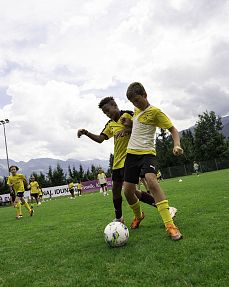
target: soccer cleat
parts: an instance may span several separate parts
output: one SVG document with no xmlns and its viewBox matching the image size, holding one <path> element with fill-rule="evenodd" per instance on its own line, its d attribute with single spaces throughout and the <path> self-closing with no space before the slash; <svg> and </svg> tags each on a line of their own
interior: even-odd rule
<svg viewBox="0 0 229 287">
<path fill-rule="evenodd" d="M 130 229 L 137 229 L 139 227 L 140 223 L 144 218 L 144 213 L 142 210 L 141 215 L 141 219 L 139 219 L 135 217 L 132 222 L 130 227 L 132 228 Z"/>
<path fill-rule="evenodd" d="M 177 210 L 175 207 L 169 207 L 169 211 L 172 218 L 174 218 L 176 216 Z"/>
<path fill-rule="evenodd" d="M 116 218 L 112 221 L 114 222 L 120 222 L 124 224 L 125 222 L 123 217 L 122 217 L 118 219 Z"/>
<path fill-rule="evenodd" d="M 166 227 L 166 230 L 172 240 L 176 241 L 181 239 L 182 237 L 182 235 L 177 227 L 173 224 L 168 224 L 164 227 Z"/>
<path fill-rule="evenodd" d="M 29 211 L 30 216 L 33 216 L 34 211 L 32 205 Z"/>
</svg>

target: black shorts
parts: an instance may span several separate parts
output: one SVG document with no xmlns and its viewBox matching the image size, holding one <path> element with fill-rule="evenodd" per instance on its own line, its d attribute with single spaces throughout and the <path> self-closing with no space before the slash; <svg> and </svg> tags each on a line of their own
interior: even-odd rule
<svg viewBox="0 0 229 287">
<path fill-rule="evenodd" d="M 17 197 L 21 197 L 20 198 L 24 197 L 24 192 L 17 192 Z"/>
<path fill-rule="evenodd" d="M 124 166 L 123 168 L 117 169 L 112 170 L 112 181 L 114 182 L 118 182 L 122 183 L 124 180 Z"/>
<path fill-rule="evenodd" d="M 131 154 L 127 154 L 126 160 L 125 163 L 125 167 L 124 180 L 131 183 L 138 184 L 139 180 L 139 177 L 144 177 L 146 173 L 152 173 L 156 175 L 158 170 L 158 166 L 155 155 L 149 154 L 139 155 Z"/>
<path fill-rule="evenodd" d="M 102 183 L 104 184 L 100 184 L 101 189 L 102 187 L 106 187 L 107 185 L 107 183 Z"/>
<path fill-rule="evenodd" d="M 30 194 L 32 198 L 33 196 L 36 200 L 37 199 L 39 194 L 37 193 L 32 193 Z"/>
<path fill-rule="evenodd" d="M 69 191 L 71 194 L 72 196 L 74 193 L 74 189 L 69 189 Z"/>
</svg>

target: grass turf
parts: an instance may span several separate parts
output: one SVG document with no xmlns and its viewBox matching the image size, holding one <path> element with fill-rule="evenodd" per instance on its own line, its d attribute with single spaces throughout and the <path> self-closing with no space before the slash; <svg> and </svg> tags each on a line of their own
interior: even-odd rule
<svg viewBox="0 0 229 287">
<path fill-rule="evenodd" d="M 104 243 L 103 232 L 104 228 L 113 218 L 113 207 L 111 194 L 105 197 L 98 193 L 87 194 L 72 200 L 66 197 L 45 202 L 39 207 L 35 207 L 35 212 L 32 219 L 23 208 L 24 218 L 18 221 L 15 218 L 15 211 L 12 207 L 0 208 L 0 286 L 9 287 L 27 287 L 72 286 L 110 287 L 114 286 L 131 287 L 143 287 L 147 286 L 164 287 L 212 287 L 228 287 L 228 279 L 227 275 L 229 263 L 228 244 L 228 203 L 229 169 L 220 171 L 202 174 L 198 177 L 195 175 L 182 178 L 183 182 L 178 182 L 178 178 L 163 181 L 161 184 L 169 199 L 170 205 L 179 208 L 175 221 L 183 234 L 184 239 L 175 243 L 167 237 L 161 220 L 156 209 L 147 205 L 142 205 L 146 217 L 138 230 L 130 230 L 130 239 L 126 246 L 119 248 L 110 248 Z M 123 211 L 127 227 L 131 223 L 132 213 L 125 201 L 123 201 Z"/>
</svg>

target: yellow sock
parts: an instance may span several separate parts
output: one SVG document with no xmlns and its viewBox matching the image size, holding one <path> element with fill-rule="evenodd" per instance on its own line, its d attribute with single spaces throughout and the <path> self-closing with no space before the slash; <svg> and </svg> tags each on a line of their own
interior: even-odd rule
<svg viewBox="0 0 229 287">
<path fill-rule="evenodd" d="M 19 201 L 18 206 L 19 204 L 18 210 L 19 208 L 19 215 L 22 215 L 21 207 L 21 203 Z"/>
<path fill-rule="evenodd" d="M 138 198 L 137 202 L 132 205 L 129 205 L 131 209 L 132 209 L 136 218 L 141 219 L 142 215 L 141 217 L 141 211 L 139 199 Z"/>
<path fill-rule="evenodd" d="M 21 205 L 19 201 L 18 204 L 17 202 L 15 206 L 16 208 L 16 216 L 19 217 L 17 216 L 22 215 L 21 209 Z"/>
<path fill-rule="evenodd" d="M 30 207 L 28 203 L 29 202 L 25 202 L 24 204 L 27 210 L 30 211 Z"/>
<path fill-rule="evenodd" d="M 173 221 L 173 220 L 170 214 L 169 209 L 168 200 L 165 200 L 158 202 L 156 205 L 159 212 L 165 225 L 168 224 L 174 224 Z"/>
</svg>

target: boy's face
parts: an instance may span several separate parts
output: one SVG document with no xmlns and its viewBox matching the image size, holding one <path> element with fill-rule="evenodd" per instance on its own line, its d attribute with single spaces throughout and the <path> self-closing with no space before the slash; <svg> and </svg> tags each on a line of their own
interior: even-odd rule
<svg viewBox="0 0 229 287">
<path fill-rule="evenodd" d="M 16 167 L 11 167 L 10 171 L 12 175 L 16 175 L 17 171 Z"/>
<path fill-rule="evenodd" d="M 114 102 L 108 102 L 107 104 L 103 105 L 101 109 L 102 109 L 103 113 L 111 119 L 117 121 L 119 119 L 120 113 L 120 112 L 117 106 Z"/>
<path fill-rule="evenodd" d="M 132 104 L 136 107 L 141 110 L 145 110 L 145 109 L 148 105 L 148 103 L 146 95 L 135 95 L 133 96 L 129 99 Z"/>
</svg>

